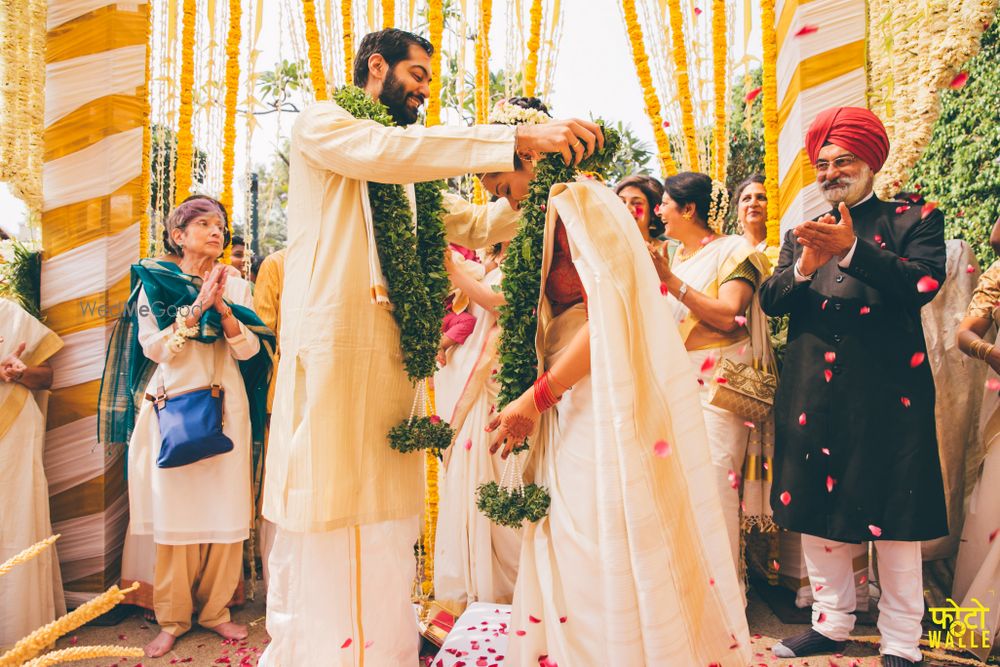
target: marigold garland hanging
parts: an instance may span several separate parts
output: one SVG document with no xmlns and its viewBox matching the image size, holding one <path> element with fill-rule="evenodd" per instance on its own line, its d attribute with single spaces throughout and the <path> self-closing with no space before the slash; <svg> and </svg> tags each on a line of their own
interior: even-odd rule
<svg viewBox="0 0 1000 667">
<path fill-rule="evenodd" d="M 476 124 L 485 124 L 488 118 L 491 97 L 490 88 L 489 49 L 489 34 L 491 22 L 491 16 L 492 0 L 481 0 L 478 33 L 476 43 L 476 80 L 475 96 Z M 480 204 L 485 203 L 487 199 L 485 191 L 480 181 L 476 178 L 474 188 L 473 199 L 475 203 Z"/>
<path fill-rule="evenodd" d="M 765 188 L 768 199 L 767 212 L 767 245 L 776 246 L 780 244 L 778 139 L 779 135 L 777 100 L 777 45 L 775 25 L 775 0 L 761 0 L 761 13 L 763 52 L 762 75 L 762 112 L 764 129 L 765 169 Z"/>
<path fill-rule="evenodd" d="M 667 0 L 671 28 L 672 48 L 672 53 L 677 81 L 678 96 L 682 114 L 682 126 L 685 140 L 686 162 L 687 169 L 695 172 L 700 171 L 699 158 L 692 99 L 689 80 L 687 51 L 684 38 L 683 25 L 684 21 L 679 0 Z"/>
<path fill-rule="evenodd" d="M 321 40 L 316 18 L 316 9 L 314 0 L 302 0 L 305 34 L 310 71 L 310 78 L 314 92 L 315 99 L 320 102 L 329 98 L 325 72 L 323 66 Z"/>
<path fill-rule="evenodd" d="M 196 0 L 183 0 L 182 57 L 179 94 L 180 98 L 177 138 L 174 201 L 176 206 L 190 195 L 192 183 L 193 155 L 193 131 L 192 127 L 194 75 Z"/>
<path fill-rule="evenodd" d="M 354 54 L 353 45 L 353 25 L 352 0 L 341 0 L 342 35 L 345 72 L 345 84 L 350 85 L 353 80 L 353 58 Z"/>
<path fill-rule="evenodd" d="M 236 133 L 235 125 L 240 71 L 239 58 L 242 35 L 241 29 L 242 13 L 241 0 L 229 0 L 229 24 L 226 45 L 226 74 L 224 104 L 225 112 L 223 134 L 222 189 L 220 201 L 229 213 L 229 234 L 233 235 L 232 222 L 232 213 L 233 193 L 232 184 L 234 173 Z M 225 249 L 224 262 L 231 263 L 231 245 Z"/>
<path fill-rule="evenodd" d="M 529 15 L 529 37 L 527 41 L 527 55 L 525 68 L 523 89 L 525 97 L 532 97 L 536 95 L 537 76 L 538 72 L 539 51 L 541 43 L 540 37 L 543 11 L 542 0 L 532 0 Z"/>
<path fill-rule="evenodd" d="M 622 0 L 626 26 L 634 64 L 643 94 L 646 112 L 652 126 L 663 173 L 667 176 L 677 174 L 677 168 L 671 153 L 669 140 L 664 129 L 660 102 L 652 80 L 641 26 L 638 19 L 635 0 Z"/>
<path fill-rule="evenodd" d="M 151 107 L 150 98 L 152 34 L 152 8 L 148 2 L 145 6 L 146 15 L 145 38 L 145 69 L 144 80 L 141 95 L 143 114 L 143 146 L 142 151 L 140 217 L 140 242 L 139 255 L 140 259 L 147 258 L 150 252 L 151 219 L 150 210 L 152 175 L 151 155 L 152 133 Z"/>
<path fill-rule="evenodd" d="M 713 154 L 714 158 L 714 180 L 725 183 L 728 152 L 727 139 L 727 90 L 728 76 L 727 72 L 728 56 L 726 8 L 726 0 L 713 0 L 712 13 L 713 42 L 714 126 Z"/>
<path fill-rule="evenodd" d="M 384 29 L 395 27 L 395 4 L 394 0 L 382 0 L 383 30 Z"/>
<path fill-rule="evenodd" d="M 429 86 L 430 91 L 426 111 L 426 126 L 432 126 L 440 123 L 441 99 L 441 79 L 442 39 L 444 24 L 443 0 L 429 0 L 428 5 L 429 38 L 434 50 L 431 59 L 431 80 Z"/>
</svg>

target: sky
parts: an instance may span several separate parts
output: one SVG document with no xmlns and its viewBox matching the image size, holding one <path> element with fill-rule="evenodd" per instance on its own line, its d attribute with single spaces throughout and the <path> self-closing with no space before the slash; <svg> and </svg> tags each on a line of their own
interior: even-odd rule
<svg viewBox="0 0 1000 667">
<path fill-rule="evenodd" d="M 549 103 L 557 117 L 582 117 L 599 116 L 612 122 L 620 120 L 629 125 L 650 148 L 654 146 L 652 129 L 644 110 L 641 90 L 634 68 L 618 0 L 563 0 L 564 14 L 563 33 Z M 258 70 L 271 69 L 280 58 L 293 59 L 290 40 L 280 34 L 279 2 L 267 2 L 259 44 Z M 254 165 L 270 162 L 278 130 L 286 135 L 293 119 L 286 113 L 279 124 L 274 115 L 259 117 L 260 127 L 255 131 L 251 155 Z M 503 42 L 506 20 L 506 2 L 496 0 L 491 40 L 493 57 L 491 64 L 495 69 L 503 66 Z M 0 184 L 0 225 L 9 230 L 18 225 L 24 216 L 24 206 L 8 192 L 5 184 Z M 241 127 L 237 139 L 237 174 L 242 174 L 245 162 L 244 139 Z M 751 52 L 759 56 L 760 35 L 757 28 L 750 37 Z M 242 186 L 236 188 L 235 217 L 242 218 Z M 739 20 L 734 33 L 741 36 L 743 28 Z M 752 12 L 757 13 L 759 0 L 752 0 Z M 744 54 L 738 53 L 733 58 L 738 61 Z"/>
</svg>

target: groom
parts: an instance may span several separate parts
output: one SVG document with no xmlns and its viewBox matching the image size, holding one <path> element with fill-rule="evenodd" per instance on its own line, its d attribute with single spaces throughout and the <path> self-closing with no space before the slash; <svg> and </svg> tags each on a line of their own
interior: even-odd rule
<svg viewBox="0 0 1000 667">
<path fill-rule="evenodd" d="M 513 170 L 515 152 L 559 152 L 577 162 L 604 141 L 597 125 L 570 119 L 535 126 L 415 127 L 418 111 L 429 94 L 431 44 L 419 36 L 393 28 L 366 35 L 355 58 L 354 83 L 388 107 L 399 128 L 355 118 L 334 102 L 320 102 L 303 111 L 292 130 L 288 208 L 289 238 L 282 306 L 282 346 L 267 457 L 263 515 L 278 526 L 270 561 L 267 628 L 273 640 L 259 663 L 268 667 L 413 665 L 417 662 L 418 634 L 410 599 L 415 569 L 413 551 L 423 499 L 422 456 L 390 450 L 385 434 L 408 415 L 414 392 L 401 363 L 400 334 L 390 310 L 373 302 L 373 290 L 378 283 L 373 242 L 366 230 L 367 182 L 405 184 L 473 173 Z M 487 207 L 467 208 L 444 218 L 448 239 L 473 249 L 509 239 L 515 230 L 508 217 L 491 215 Z"/>
</svg>

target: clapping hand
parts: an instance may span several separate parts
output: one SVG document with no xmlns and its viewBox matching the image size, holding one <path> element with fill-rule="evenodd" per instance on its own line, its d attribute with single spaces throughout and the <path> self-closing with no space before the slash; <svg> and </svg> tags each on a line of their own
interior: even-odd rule
<svg viewBox="0 0 1000 667">
<path fill-rule="evenodd" d="M 834 219 L 832 215 L 828 214 L 815 221 L 807 221 L 795 228 L 795 234 L 798 238 L 799 243 L 818 252 L 820 257 L 826 257 L 826 261 L 835 256 L 843 259 L 847 254 L 856 241 L 853 224 L 853 220 L 848 207 L 845 203 L 841 202 L 838 207 L 841 217 L 839 222 Z"/>
<path fill-rule="evenodd" d="M 18 345 L 14 353 L 10 354 L 0 361 L 0 381 L 7 382 L 13 382 L 18 380 L 23 376 L 24 372 L 27 368 L 26 364 L 20 358 L 26 348 L 26 343 L 23 342 Z"/>
<path fill-rule="evenodd" d="M 669 257 L 666 255 L 667 247 L 665 243 L 662 244 L 650 242 L 646 245 L 660 280 L 663 283 L 667 283 L 673 275 L 670 265 Z"/>
</svg>

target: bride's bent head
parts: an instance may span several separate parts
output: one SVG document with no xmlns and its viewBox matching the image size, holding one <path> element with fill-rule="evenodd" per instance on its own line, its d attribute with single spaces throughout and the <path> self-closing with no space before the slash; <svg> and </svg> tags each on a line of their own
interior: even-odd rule
<svg viewBox="0 0 1000 667">
<path fill-rule="evenodd" d="M 526 153 L 519 153 L 514 156 L 514 171 L 506 172 L 491 172 L 480 175 L 480 179 L 484 188 L 496 197 L 506 198 L 513 209 L 518 209 L 522 201 L 527 197 L 531 181 L 534 175 L 534 163 L 538 156 Z M 524 124 L 537 124 L 547 122 L 551 117 L 545 104 L 538 97 L 514 97 L 499 101 L 491 112 L 489 120 L 491 124 L 519 125 Z"/>
</svg>

